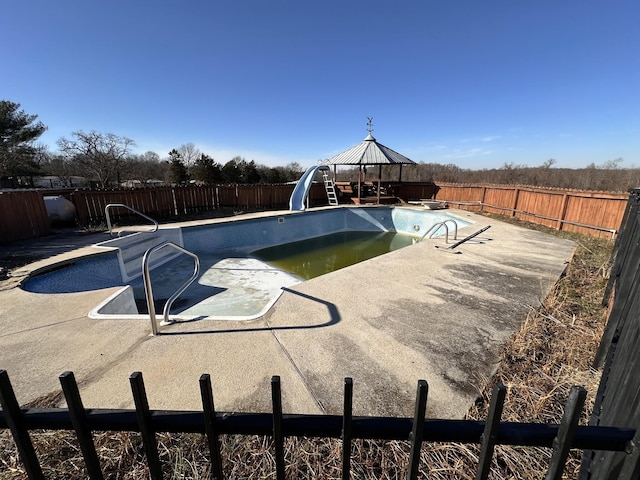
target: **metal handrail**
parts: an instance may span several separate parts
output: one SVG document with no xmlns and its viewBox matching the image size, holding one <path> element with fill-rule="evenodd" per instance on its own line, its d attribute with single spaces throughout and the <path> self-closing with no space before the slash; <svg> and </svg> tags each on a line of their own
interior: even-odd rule
<svg viewBox="0 0 640 480">
<path fill-rule="evenodd" d="M 158 329 L 150 275 L 149 268 L 150 257 L 155 252 L 165 247 L 172 247 L 185 254 L 191 256 L 194 260 L 194 271 L 192 275 L 166 302 L 163 311 L 163 321 L 160 325 L 167 325 L 173 323 L 169 318 L 170 309 L 173 303 L 193 282 L 199 276 L 200 268 L 200 263 L 197 255 L 182 247 L 172 242 L 168 241 L 148 249 L 145 253 L 142 260 L 144 285 L 147 304 L 151 323 L 152 333 L 154 336 L 158 334 Z"/>
<path fill-rule="evenodd" d="M 158 222 L 152 218 L 148 216 L 125 204 L 117 203 L 112 204 L 107 204 L 105 207 L 105 214 L 108 230 L 110 235 L 112 235 L 112 228 L 111 221 L 109 213 L 109 209 L 114 208 L 124 208 L 148 220 L 154 224 L 154 228 L 148 232 L 153 233 L 157 231 L 159 226 Z"/>
<path fill-rule="evenodd" d="M 447 219 L 432 225 L 425 233 L 420 239 L 419 242 L 422 242 L 427 235 L 433 231 L 435 233 L 440 227 L 444 227 L 446 236 L 445 240 L 447 244 L 449 240 L 449 230 L 447 224 L 449 222 L 453 223 L 454 227 L 454 240 L 457 240 L 458 226 L 456 221 L 452 219 Z"/>
</svg>

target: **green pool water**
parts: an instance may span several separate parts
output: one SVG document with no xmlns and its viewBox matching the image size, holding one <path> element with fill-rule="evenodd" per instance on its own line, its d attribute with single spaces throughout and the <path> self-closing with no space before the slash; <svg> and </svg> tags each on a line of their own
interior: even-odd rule
<svg viewBox="0 0 640 480">
<path fill-rule="evenodd" d="M 414 242 L 415 237 L 405 234 L 392 232 L 347 231 L 262 249 L 253 252 L 254 256 L 276 267 L 307 280 L 410 245 Z"/>
</svg>

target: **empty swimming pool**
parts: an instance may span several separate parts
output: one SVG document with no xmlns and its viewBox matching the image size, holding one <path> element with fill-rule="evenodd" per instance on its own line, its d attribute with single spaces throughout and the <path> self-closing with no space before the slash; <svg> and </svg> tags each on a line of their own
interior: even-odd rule
<svg viewBox="0 0 640 480">
<path fill-rule="evenodd" d="M 142 278 L 141 258 L 146 250 L 165 241 L 171 241 L 195 253 L 200 259 L 201 275 L 173 304 L 171 315 L 179 319 L 209 318 L 214 319 L 254 319 L 266 313 L 285 289 L 313 277 L 410 245 L 423 236 L 434 224 L 454 219 L 460 229 L 470 223 L 445 213 L 398 207 L 340 207 L 306 212 L 282 213 L 249 218 L 242 216 L 208 222 L 204 224 L 176 227 L 166 226 L 154 233 L 139 233 L 101 243 L 97 246 L 104 250 L 103 254 L 77 260 L 71 264 L 29 279 L 22 287 L 27 291 L 43 293 L 60 293 L 101 289 L 117 286 L 123 287 L 89 314 L 94 318 L 137 318 L 145 313 L 145 295 Z M 156 309 L 160 311 L 166 299 L 174 293 L 193 271 L 193 261 L 186 256 L 169 252 L 152 263 L 151 276 Z M 444 233 L 444 227 L 431 233 L 435 236 Z"/>
</svg>

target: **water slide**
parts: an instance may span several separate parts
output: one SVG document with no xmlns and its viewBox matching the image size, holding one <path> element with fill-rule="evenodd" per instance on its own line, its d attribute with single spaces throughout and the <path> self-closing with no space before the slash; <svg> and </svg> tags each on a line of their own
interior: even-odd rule
<svg viewBox="0 0 640 480">
<path fill-rule="evenodd" d="M 290 198 L 289 205 L 289 209 L 302 211 L 306 210 L 306 204 L 309 192 L 310 189 L 317 171 L 322 170 L 330 170 L 327 165 L 321 165 L 317 166 L 313 166 L 307 169 L 297 183 Z"/>
</svg>

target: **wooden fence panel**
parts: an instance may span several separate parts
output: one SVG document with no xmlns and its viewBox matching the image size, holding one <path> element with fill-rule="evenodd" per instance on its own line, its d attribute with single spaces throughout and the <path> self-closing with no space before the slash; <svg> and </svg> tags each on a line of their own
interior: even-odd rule
<svg viewBox="0 0 640 480">
<path fill-rule="evenodd" d="M 438 184 L 439 190 L 435 198 L 455 204 L 478 204 L 476 205 L 459 205 L 466 209 L 473 211 L 480 210 L 485 198 L 485 193 L 488 187 L 467 185 Z"/>
<path fill-rule="evenodd" d="M 513 215 L 513 210 L 517 205 L 519 191 L 512 188 L 484 188 L 482 195 L 484 205 L 481 210 L 491 213 L 506 215 Z"/>
<path fill-rule="evenodd" d="M 261 208 L 260 202 L 261 194 L 261 188 L 256 188 L 251 186 L 243 185 L 238 185 L 236 190 L 237 194 L 237 205 L 239 209 L 246 210 L 252 210 Z"/>
<path fill-rule="evenodd" d="M 480 186 L 474 185 L 440 184 L 437 198 L 468 210 L 477 210 L 514 216 L 524 221 L 543 225 L 560 230 L 572 231 L 597 237 L 610 238 L 614 230 L 618 229 L 623 217 L 628 195 L 602 192 L 565 191 L 557 189 L 549 189 L 533 187 L 509 186 Z"/>
<path fill-rule="evenodd" d="M 71 196 L 77 210 L 78 223 L 85 226 L 105 223 L 104 208 L 111 203 L 123 203 L 140 212 L 149 215 L 164 218 L 175 215 L 176 211 L 172 190 L 169 186 L 150 189 L 101 191 L 95 191 L 77 190 Z M 114 220 L 134 219 L 135 215 L 123 209 L 115 209 L 109 213 Z"/>
<path fill-rule="evenodd" d="M 236 208 L 237 206 L 237 200 L 236 189 L 237 189 L 236 185 L 218 185 L 217 190 L 219 202 L 219 207 Z"/>
<path fill-rule="evenodd" d="M 570 196 L 567 201 L 567 205 L 564 220 L 577 223 L 585 223 L 594 224 L 609 229 L 619 229 L 621 224 L 627 202 L 625 198 L 606 197 L 600 196 L 596 197 L 578 196 Z M 569 224 L 564 222 L 561 229 L 586 234 L 592 234 L 593 232 L 589 233 L 589 229 Z M 610 236 L 605 232 L 600 232 L 605 236 Z M 585 218 L 590 221 L 585 222 Z"/>
<path fill-rule="evenodd" d="M 289 208 L 289 201 L 295 185 L 285 184 L 280 185 L 272 185 L 272 197 L 271 204 L 268 208 L 278 209 L 282 208 L 283 209 Z"/>
<path fill-rule="evenodd" d="M 284 198 L 281 193 L 286 185 L 260 185 L 256 187 L 255 196 L 253 200 L 256 208 L 265 210 L 272 209 L 283 209 L 288 207 L 288 196 L 284 202 Z M 247 195 L 246 202 L 250 204 L 251 202 L 251 196 L 248 191 L 239 195 L 242 199 L 245 194 Z M 243 192 L 243 189 L 239 188 L 239 192 Z M 288 190 L 291 192 L 292 188 Z"/>
<path fill-rule="evenodd" d="M 401 183 L 389 182 L 384 185 L 389 185 L 394 192 L 394 196 L 397 196 L 406 201 L 429 199 L 434 198 L 439 188 L 431 182 L 407 182 Z"/>
<path fill-rule="evenodd" d="M 309 202 L 311 206 L 325 206 L 328 204 L 328 200 L 326 190 L 323 183 L 315 183 L 314 185 L 313 183 L 309 192 Z M 289 199 L 287 199 L 287 209 L 288 207 L 288 203 Z"/>
<path fill-rule="evenodd" d="M 640 401 L 640 384 L 639 380 L 640 364 L 640 281 L 640 189 L 632 190 L 628 203 L 625 221 L 614 251 L 615 263 L 604 301 L 610 305 L 610 314 L 595 363 L 599 367 L 606 354 L 606 360 L 591 419 L 590 425 L 607 426 L 622 426 L 636 429 L 635 436 L 626 453 L 614 454 L 610 452 L 595 451 L 583 458 L 582 478 L 586 478 L 589 473 L 590 478 L 605 479 L 637 479 L 640 472 Z"/>
<path fill-rule="evenodd" d="M 527 222 L 539 224 L 552 228 L 556 227 L 557 223 L 556 219 L 559 218 L 562 207 L 563 192 L 518 189 L 518 197 L 515 208 L 515 216 L 520 219 Z"/>
<path fill-rule="evenodd" d="M 50 223 L 41 193 L 37 191 L 19 191 L 11 192 L 5 191 L 0 193 L 0 243 L 7 243 L 20 240 L 42 236 L 50 233 Z"/>
</svg>

